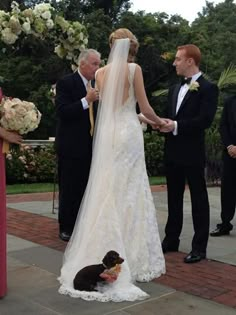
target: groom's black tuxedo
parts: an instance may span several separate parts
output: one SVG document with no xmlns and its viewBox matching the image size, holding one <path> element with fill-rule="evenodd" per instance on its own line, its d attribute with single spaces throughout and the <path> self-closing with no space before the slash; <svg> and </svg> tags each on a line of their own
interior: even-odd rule
<svg viewBox="0 0 236 315">
<path fill-rule="evenodd" d="M 195 232 L 192 243 L 192 249 L 202 253 L 206 252 L 209 230 L 209 204 L 204 175 L 205 157 L 205 129 L 210 127 L 214 117 L 217 107 L 218 89 L 216 85 L 208 81 L 202 75 L 197 80 L 199 87 L 195 91 L 189 89 L 183 100 L 177 113 L 176 108 L 181 83 L 170 88 L 168 98 L 167 117 L 177 122 L 177 136 L 171 132 L 166 135 L 164 156 L 165 158 L 168 195 L 168 211 L 169 215 L 165 231 L 166 235 L 164 242 L 168 247 L 178 248 L 179 244 L 179 237 L 182 229 L 183 217 L 183 197 L 186 180 L 187 180 L 191 194 L 192 209 L 194 230 Z"/>
<path fill-rule="evenodd" d="M 90 129 L 89 110 L 83 108 L 81 99 L 86 96 L 86 88 L 78 72 L 66 76 L 58 81 L 56 85 L 56 96 L 55 103 L 58 120 L 56 136 L 56 150 L 58 158 L 58 170 L 59 192 L 59 222 L 61 231 L 72 232 L 79 208 L 87 184 L 92 154 L 92 138 L 90 134 Z"/>
</svg>

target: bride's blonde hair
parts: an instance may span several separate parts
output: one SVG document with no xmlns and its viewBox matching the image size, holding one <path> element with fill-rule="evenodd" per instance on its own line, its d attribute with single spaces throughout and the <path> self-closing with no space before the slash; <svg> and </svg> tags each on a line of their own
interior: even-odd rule
<svg viewBox="0 0 236 315">
<path fill-rule="evenodd" d="M 136 54 L 137 54 L 139 46 L 138 40 L 132 32 L 125 28 L 120 28 L 110 34 L 109 39 L 109 43 L 111 47 L 114 43 L 116 39 L 123 39 L 127 38 L 130 39 L 130 46 L 128 58 L 128 62 L 134 62 Z"/>
</svg>

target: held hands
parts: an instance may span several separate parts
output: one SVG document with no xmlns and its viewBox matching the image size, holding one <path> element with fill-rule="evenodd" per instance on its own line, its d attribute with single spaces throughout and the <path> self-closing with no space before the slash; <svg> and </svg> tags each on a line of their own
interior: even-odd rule
<svg viewBox="0 0 236 315">
<path fill-rule="evenodd" d="M 98 89 L 90 87 L 91 88 L 88 88 L 86 97 L 85 97 L 88 103 L 94 102 L 95 101 L 99 99 L 99 93 Z"/>
<path fill-rule="evenodd" d="M 236 146 L 232 145 L 230 145 L 227 149 L 228 150 L 228 154 L 231 156 L 229 157 L 236 158 Z"/>
<path fill-rule="evenodd" d="M 153 129 L 158 129 L 162 132 L 166 133 L 171 132 L 174 130 L 175 126 L 174 121 L 170 119 L 165 118 L 161 118 L 160 121 L 160 123 L 156 124 L 151 124 Z"/>
</svg>

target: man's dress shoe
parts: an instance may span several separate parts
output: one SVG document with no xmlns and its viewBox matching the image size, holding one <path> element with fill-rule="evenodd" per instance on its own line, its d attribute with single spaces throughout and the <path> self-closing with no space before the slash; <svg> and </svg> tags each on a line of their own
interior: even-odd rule
<svg viewBox="0 0 236 315">
<path fill-rule="evenodd" d="M 201 260 L 206 258 L 206 254 L 205 253 L 201 253 L 197 251 L 192 251 L 184 258 L 184 262 L 187 263 L 193 263 L 200 262 Z"/>
<path fill-rule="evenodd" d="M 70 240 L 71 234 L 65 231 L 61 231 L 59 234 L 60 239 L 66 242 L 68 242 Z"/>
<path fill-rule="evenodd" d="M 217 224 L 216 229 L 211 232 L 210 235 L 211 236 L 216 237 L 218 236 L 229 235 L 231 230 L 232 230 L 233 226 L 232 227 L 231 223 L 229 227 L 226 227 L 221 224 Z"/>
</svg>

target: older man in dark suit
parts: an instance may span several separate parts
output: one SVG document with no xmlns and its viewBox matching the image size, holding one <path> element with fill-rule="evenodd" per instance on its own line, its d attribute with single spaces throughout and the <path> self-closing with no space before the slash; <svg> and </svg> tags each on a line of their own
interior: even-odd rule
<svg viewBox="0 0 236 315">
<path fill-rule="evenodd" d="M 162 132 L 167 132 L 165 144 L 165 160 L 168 195 L 168 218 L 165 230 L 165 237 L 162 243 L 163 252 L 174 251 L 178 251 L 179 241 L 183 223 L 183 198 L 186 181 L 189 187 L 191 196 L 194 233 L 192 241 L 192 250 L 184 259 L 184 263 L 192 263 L 197 262 L 206 257 L 206 251 L 209 233 L 209 206 L 208 195 L 204 176 L 205 158 L 205 129 L 210 127 L 214 117 L 217 107 L 218 89 L 216 85 L 208 81 L 204 78 L 199 70 L 199 66 L 201 58 L 201 53 L 198 47 L 190 44 L 178 47 L 174 63 L 176 70 L 178 76 L 184 76 L 182 82 L 170 88 L 168 97 L 167 118 L 168 124 L 162 128 Z"/>
<path fill-rule="evenodd" d="M 221 218 L 222 222 L 216 226 L 216 229 L 209 234 L 214 237 L 226 235 L 229 235 L 231 230 L 234 228 L 231 222 L 234 218 L 236 205 L 236 96 L 232 96 L 225 101 L 220 124 L 220 133 L 224 149 L 222 157 L 223 165 L 222 175 L 221 180 Z"/>
<path fill-rule="evenodd" d="M 99 67 L 100 63 L 100 53 L 92 49 L 81 51 L 79 58 L 79 70 L 66 76 L 57 82 L 56 87 L 56 95 L 55 102 L 58 121 L 56 136 L 56 149 L 58 157 L 59 204 L 59 236 L 63 241 L 68 241 L 72 233 L 80 205 L 87 184 L 92 154 L 92 131 L 93 123 L 91 115 L 91 110 L 92 102 L 98 100 L 98 91 L 90 86 L 90 81 L 94 79 L 95 73 Z"/>
</svg>

